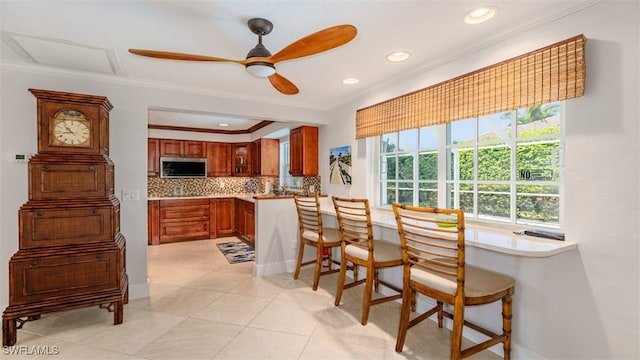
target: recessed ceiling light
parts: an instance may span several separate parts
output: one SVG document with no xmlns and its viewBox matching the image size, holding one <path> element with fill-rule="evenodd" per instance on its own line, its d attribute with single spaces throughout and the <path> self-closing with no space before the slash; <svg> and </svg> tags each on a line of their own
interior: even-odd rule
<svg viewBox="0 0 640 360">
<path fill-rule="evenodd" d="M 411 55 L 410 53 L 403 51 L 398 51 L 388 54 L 386 57 L 387 60 L 393 62 L 398 62 L 407 60 Z"/>
<path fill-rule="evenodd" d="M 359 81 L 359 79 L 355 78 L 346 78 L 342 80 L 343 84 L 351 85 L 353 84 L 357 84 Z"/>
<path fill-rule="evenodd" d="M 483 7 L 475 8 L 465 13 L 464 18 L 465 23 L 470 24 L 478 24 L 486 21 L 490 19 L 495 15 L 497 11 L 497 7 L 491 6 L 485 6 Z"/>
<path fill-rule="evenodd" d="M 230 125 L 226 123 L 219 123 L 221 124 L 217 124 L 221 127 L 227 127 Z"/>
</svg>

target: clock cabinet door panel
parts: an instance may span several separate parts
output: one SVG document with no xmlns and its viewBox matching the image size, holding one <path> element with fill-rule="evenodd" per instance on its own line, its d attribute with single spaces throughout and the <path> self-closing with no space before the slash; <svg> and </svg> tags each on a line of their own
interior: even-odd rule
<svg viewBox="0 0 640 360">
<path fill-rule="evenodd" d="M 100 164 L 43 164 L 30 161 L 29 168 L 31 178 L 30 185 L 30 192 L 29 196 L 31 200 L 53 200 L 106 197 L 113 195 L 114 174 L 112 165 Z"/>
<path fill-rule="evenodd" d="M 20 210 L 20 249 L 32 249 L 44 247 L 72 245 L 80 245 L 90 243 L 107 242 L 112 241 L 116 231 L 118 215 L 113 207 L 104 207 L 100 208 L 89 207 L 77 209 Z"/>
<path fill-rule="evenodd" d="M 61 102 L 42 100 L 38 100 L 39 106 L 39 125 L 38 129 L 39 133 L 39 145 L 38 153 L 44 153 L 61 152 L 68 153 L 99 154 L 104 147 L 108 148 L 108 144 L 105 139 L 100 139 L 99 134 L 104 131 L 105 126 L 101 126 L 101 122 L 108 121 L 108 117 L 102 116 L 100 107 L 89 104 L 70 104 Z M 62 143 L 56 139 L 55 131 L 55 127 L 57 123 L 55 119 L 60 118 L 63 111 L 73 111 L 81 113 L 83 119 L 87 121 L 90 128 L 87 143 L 77 144 L 73 141 L 68 144 Z"/>
<path fill-rule="evenodd" d="M 27 258 L 17 261 L 11 260 L 9 266 L 11 281 L 10 302 L 13 305 L 41 301 L 49 299 L 84 294 L 92 294 L 100 290 L 118 289 L 118 279 L 120 275 L 118 268 L 118 262 L 119 250 L 111 251 L 84 252 L 76 254 L 67 254 L 63 256 L 52 256 Z"/>
</svg>

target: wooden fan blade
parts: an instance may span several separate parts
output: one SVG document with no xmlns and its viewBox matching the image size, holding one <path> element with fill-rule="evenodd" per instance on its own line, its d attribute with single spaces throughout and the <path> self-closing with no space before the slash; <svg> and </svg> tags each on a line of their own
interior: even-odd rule
<svg viewBox="0 0 640 360">
<path fill-rule="evenodd" d="M 286 47 L 270 57 L 271 62 L 274 63 L 281 61 L 289 60 L 311 55 L 326 51 L 340 46 L 345 44 L 352 40 L 357 35 L 357 29 L 351 25 L 339 25 L 322 30 L 295 41 Z"/>
<path fill-rule="evenodd" d="M 276 73 L 268 77 L 268 78 L 274 88 L 280 92 L 286 95 L 293 95 L 298 93 L 299 89 L 290 81 L 277 73 Z"/>
<path fill-rule="evenodd" d="M 163 51 L 155 50 L 133 49 L 128 49 L 130 53 L 147 57 L 172 60 L 198 61 L 221 62 L 230 62 L 237 63 L 241 64 L 243 60 L 236 60 L 200 55 L 181 53 Z"/>
</svg>

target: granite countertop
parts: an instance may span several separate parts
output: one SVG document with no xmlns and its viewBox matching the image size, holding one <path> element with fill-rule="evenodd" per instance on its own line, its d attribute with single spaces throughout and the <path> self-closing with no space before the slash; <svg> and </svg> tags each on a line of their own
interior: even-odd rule
<svg viewBox="0 0 640 360">
<path fill-rule="evenodd" d="M 215 194 L 205 195 L 183 196 L 158 196 L 156 197 L 152 196 L 148 196 L 147 200 L 180 200 L 199 199 L 222 198 L 236 198 L 247 201 L 254 202 L 255 200 L 254 198 L 255 194 L 237 193 L 233 194 Z"/>
<path fill-rule="evenodd" d="M 181 200 L 196 199 L 219 198 L 236 198 L 247 201 L 254 202 L 257 200 L 270 200 L 289 199 L 293 199 L 296 194 L 282 195 L 277 195 L 273 194 L 269 195 L 257 194 L 238 193 L 234 194 L 214 194 L 206 195 L 184 196 L 161 196 L 157 197 L 149 196 L 147 199 L 151 201 L 154 200 Z M 320 195 L 320 197 L 327 197 L 327 195 L 325 194 Z"/>
</svg>

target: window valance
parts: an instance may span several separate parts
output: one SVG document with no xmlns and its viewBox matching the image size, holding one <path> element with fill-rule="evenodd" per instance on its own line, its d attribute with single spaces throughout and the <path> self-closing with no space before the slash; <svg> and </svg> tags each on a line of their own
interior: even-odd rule
<svg viewBox="0 0 640 360">
<path fill-rule="evenodd" d="M 356 111 L 356 139 L 416 128 L 446 123 L 457 120 L 464 119 L 583 96 L 586 68 L 584 47 L 586 40 L 585 35 L 579 35 L 560 42 L 460 76 Z"/>
</svg>

